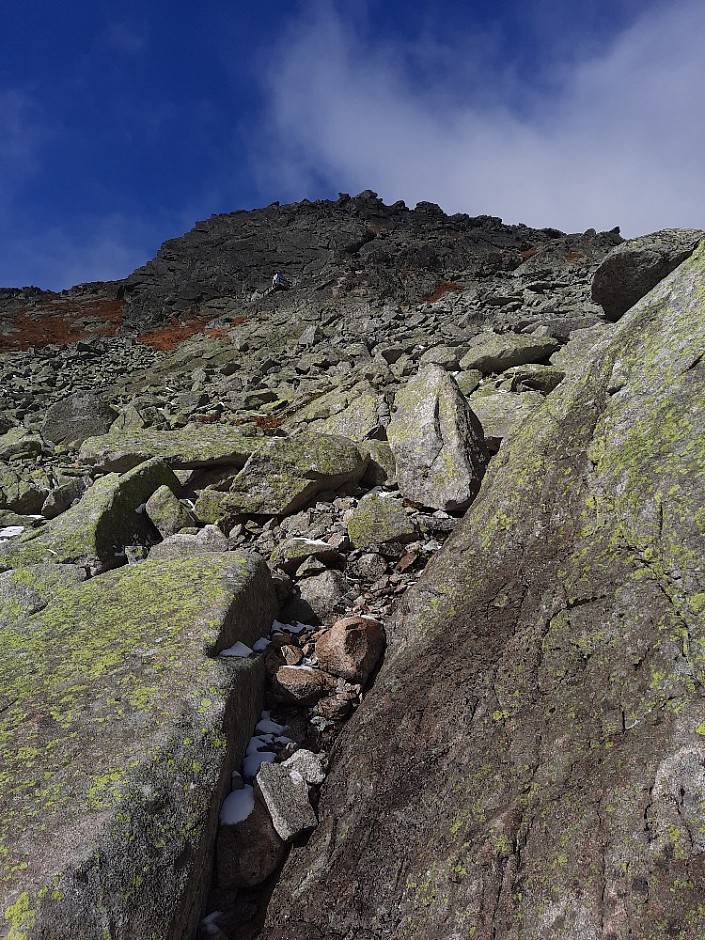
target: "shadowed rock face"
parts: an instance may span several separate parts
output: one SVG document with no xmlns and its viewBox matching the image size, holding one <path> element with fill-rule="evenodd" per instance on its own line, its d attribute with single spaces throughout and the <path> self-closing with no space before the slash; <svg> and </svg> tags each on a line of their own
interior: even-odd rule
<svg viewBox="0 0 705 940">
<path fill-rule="evenodd" d="M 705 570 L 705 520 L 702 509 L 705 411 L 705 249 L 701 248 L 634 308 L 593 354 L 591 368 L 561 385 L 496 457 L 466 518 L 408 598 L 394 637 L 394 648 L 364 705 L 343 734 L 320 805 L 320 825 L 306 845 L 293 851 L 271 904 L 262 936 L 270 940 L 346 940 L 480 938 L 697 938 L 705 931 L 705 693 Z"/>
</svg>

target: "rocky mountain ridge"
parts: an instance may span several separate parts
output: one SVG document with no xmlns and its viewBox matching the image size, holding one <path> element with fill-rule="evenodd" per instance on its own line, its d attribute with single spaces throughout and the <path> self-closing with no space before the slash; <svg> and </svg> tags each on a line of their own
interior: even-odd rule
<svg viewBox="0 0 705 940">
<path fill-rule="evenodd" d="M 617 232 L 571 235 L 444 213 L 432 204 L 386 206 L 369 191 L 356 196 L 211 217 L 122 282 L 81 286 L 57 295 L 26 288 L 1 291 L 0 528 L 1 735 L 5 792 L 2 835 L 3 936 L 19 938 L 255 938 L 643 936 L 698 936 L 700 753 L 698 670 L 701 621 L 699 402 L 703 232 L 665 232 L 623 243 Z"/>
</svg>

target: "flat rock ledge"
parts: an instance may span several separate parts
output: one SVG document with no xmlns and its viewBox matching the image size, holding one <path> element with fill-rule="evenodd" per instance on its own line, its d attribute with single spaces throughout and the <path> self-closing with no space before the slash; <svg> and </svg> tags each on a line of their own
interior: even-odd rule
<svg viewBox="0 0 705 940">
<path fill-rule="evenodd" d="M 206 886 L 203 874 L 212 857 L 219 805 L 229 789 L 232 768 L 239 765 L 263 702 L 264 669 L 261 660 L 214 659 L 220 650 L 239 641 L 249 643 L 269 627 L 278 605 L 267 567 L 260 557 L 230 552 L 127 566 L 79 584 L 69 577 L 58 590 L 52 580 L 42 601 L 41 571 L 21 567 L 1 576 L 32 585 L 32 605 L 5 603 L 0 631 L 0 912 L 0 934 L 10 940 L 74 940 L 193 937 L 202 910 Z"/>
</svg>

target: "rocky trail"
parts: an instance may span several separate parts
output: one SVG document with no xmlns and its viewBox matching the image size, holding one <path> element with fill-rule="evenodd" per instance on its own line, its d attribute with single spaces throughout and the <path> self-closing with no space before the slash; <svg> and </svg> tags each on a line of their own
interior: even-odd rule
<svg viewBox="0 0 705 940">
<path fill-rule="evenodd" d="M 82 285 L 58 295 L 27 287 L 0 291 L 0 879 L 0 935 L 14 940 L 391 938 L 698 937 L 701 930 L 703 766 L 701 496 L 703 271 L 701 233 L 669 231 L 623 243 L 617 232 L 572 235 L 507 225 L 492 217 L 446 216 L 432 204 L 386 206 L 370 193 L 215 217 L 162 247 L 156 258 L 122 282 Z"/>
</svg>

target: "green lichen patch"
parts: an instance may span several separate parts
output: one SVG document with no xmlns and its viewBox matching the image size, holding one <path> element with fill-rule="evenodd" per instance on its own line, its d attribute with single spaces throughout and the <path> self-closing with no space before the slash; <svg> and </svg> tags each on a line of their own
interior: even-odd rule
<svg viewBox="0 0 705 940">
<path fill-rule="evenodd" d="M 260 441 L 257 437 L 245 436 L 232 427 L 217 425 L 190 424 L 176 430 L 138 429 L 125 433 L 115 432 L 89 438 L 81 445 L 80 458 L 104 471 L 124 472 L 153 457 L 161 457 L 173 468 L 186 469 L 203 467 L 211 465 L 230 465 L 241 468 Z"/>
<path fill-rule="evenodd" d="M 9 568 L 50 562 L 83 564 L 99 570 L 115 567 L 122 563 L 121 555 L 126 545 L 148 540 L 152 531 L 147 518 L 136 510 L 162 485 L 178 490 L 178 480 L 164 462 L 155 458 L 122 475 L 110 474 L 100 478 L 87 490 L 80 502 L 38 530 L 30 531 L 19 538 L 0 546 L 0 568 Z"/>
<path fill-rule="evenodd" d="M 66 877 L 79 861 L 103 849 L 108 830 L 124 835 L 126 816 L 142 821 L 151 816 L 162 834 L 153 834 L 153 865 L 159 869 L 159 851 L 173 852 L 175 841 L 200 838 L 187 821 L 190 816 L 203 826 L 209 797 L 203 795 L 198 777 L 203 770 L 212 787 L 221 774 L 221 737 L 233 683 L 233 668 L 212 655 L 239 639 L 251 643 L 268 628 L 277 606 L 268 570 L 260 558 L 228 553 L 158 563 L 149 561 L 113 571 L 83 583 L 55 583 L 53 599 L 38 613 L 6 616 L 0 634 L 0 895 L 6 920 L 25 893 L 33 899 L 26 911 L 38 908 L 39 891 L 54 877 Z M 124 859 L 110 871 L 118 883 L 141 872 L 127 838 Z M 191 793 L 200 794 L 201 806 L 195 805 Z M 136 843 L 147 835 L 131 832 Z"/>
</svg>

